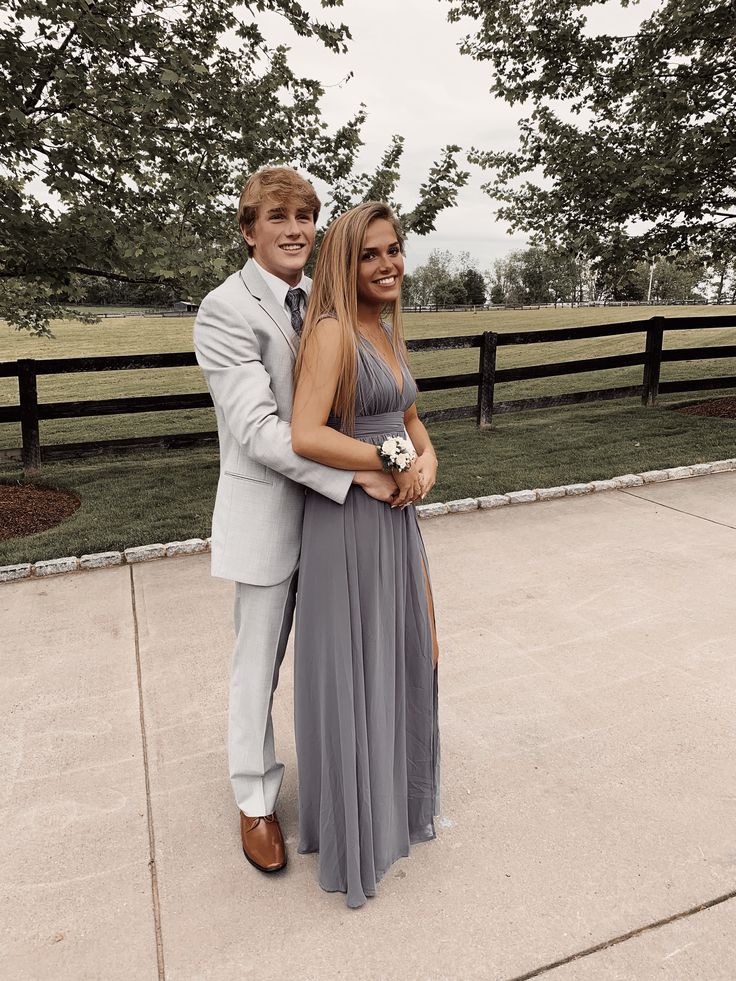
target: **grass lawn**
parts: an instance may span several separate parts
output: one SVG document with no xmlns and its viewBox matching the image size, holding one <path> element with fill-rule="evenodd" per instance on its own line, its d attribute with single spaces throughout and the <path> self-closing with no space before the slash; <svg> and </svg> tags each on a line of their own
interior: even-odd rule
<svg viewBox="0 0 736 981">
<path fill-rule="evenodd" d="M 441 463 L 438 485 L 426 502 L 607 477 L 621 473 L 736 456 L 736 421 L 669 412 L 666 405 L 720 394 L 715 392 L 660 398 L 657 408 L 645 410 L 636 399 L 497 415 L 490 430 L 479 431 L 470 420 L 436 423 L 430 429 Z M 74 491 L 83 500 L 79 511 L 57 528 L 25 538 L 0 541 L 0 565 L 160 541 L 207 536 L 218 469 L 216 449 L 200 448 L 87 458 L 44 465 L 40 482 Z M 130 318 L 107 320 L 98 325 L 58 323 L 54 341 L 32 338 L 0 326 L 0 360 L 190 350 L 192 318 Z M 547 328 L 642 319 L 661 313 L 667 316 L 736 313 L 736 307 L 520 311 L 406 315 L 407 337 Z M 199 391 L 204 387 L 198 368 L 56 376 L 40 379 L 40 401 Z M 215 429 L 212 410 L 186 411 L 42 422 L 42 443 L 50 443 Z M 644 333 L 619 337 L 499 349 L 499 367 L 563 360 L 643 350 Z M 498 400 L 640 382 L 642 368 L 634 368 L 498 385 Z M 476 370 L 478 351 L 426 353 L 411 359 L 416 376 Z M 663 365 L 662 379 L 736 374 L 736 359 Z M 736 328 L 677 332 L 665 337 L 665 347 L 736 343 Z M 420 409 L 467 404 L 474 400 L 473 389 L 420 395 Z M 19 426 L 0 425 L 0 448 L 19 446 Z M 17 402 L 16 380 L 0 378 L 0 405 Z M 0 462 L 0 481 L 19 480 L 23 476 L 17 462 Z"/>
</svg>

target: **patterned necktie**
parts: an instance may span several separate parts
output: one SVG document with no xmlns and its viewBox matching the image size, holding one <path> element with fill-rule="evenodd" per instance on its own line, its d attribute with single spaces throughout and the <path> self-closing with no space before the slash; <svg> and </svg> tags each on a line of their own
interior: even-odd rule
<svg viewBox="0 0 736 981">
<path fill-rule="evenodd" d="M 285 300 L 286 306 L 290 309 L 291 325 L 297 335 L 300 337 L 303 325 L 303 320 L 301 312 L 301 304 L 302 298 L 305 294 L 301 288 L 292 288 L 288 290 Z"/>
</svg>

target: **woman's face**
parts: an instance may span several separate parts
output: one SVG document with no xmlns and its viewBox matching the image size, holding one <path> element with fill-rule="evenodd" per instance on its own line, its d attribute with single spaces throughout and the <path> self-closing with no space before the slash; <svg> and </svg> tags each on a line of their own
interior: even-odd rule
<svg viewBox="0 0 736 981">
<path fill-rule="evenodd" d="M 401 251 L 401 247 L 391 222 L 384 219 L 376 219 L 368 226 L 364 238 L 358 264 L 358 300 L 373 305 L 382 305 L 393 302 L 399 297 L 404 273 L 404 258 Z"/>
</svg>

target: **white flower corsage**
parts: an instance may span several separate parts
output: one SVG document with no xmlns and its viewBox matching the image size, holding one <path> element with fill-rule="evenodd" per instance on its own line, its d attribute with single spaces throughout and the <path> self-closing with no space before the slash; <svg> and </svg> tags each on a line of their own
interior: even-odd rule
<svg viewBox="0 0 736 981">
<path fill-rule="evenodd" d="M 384 470 L 389 471 L 393 470 L 403 472 L 409 469 L 416 458 L 416 454 L 407 441 L 401 437 L 391 437 L 376 448 Z"/>
</svg>

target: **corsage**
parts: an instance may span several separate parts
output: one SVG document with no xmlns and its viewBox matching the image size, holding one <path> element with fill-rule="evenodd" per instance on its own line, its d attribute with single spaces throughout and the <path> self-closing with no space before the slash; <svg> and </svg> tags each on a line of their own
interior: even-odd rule
<svg viewBox="0 0 736 981">
<path fill-rule="evenodd" d="M 391 437 L 376 448 L 384 470 L 404 472 L 410 468 L 416 458 L 416 454 L 407 441 L 401 437 Z"/>
</svg>

